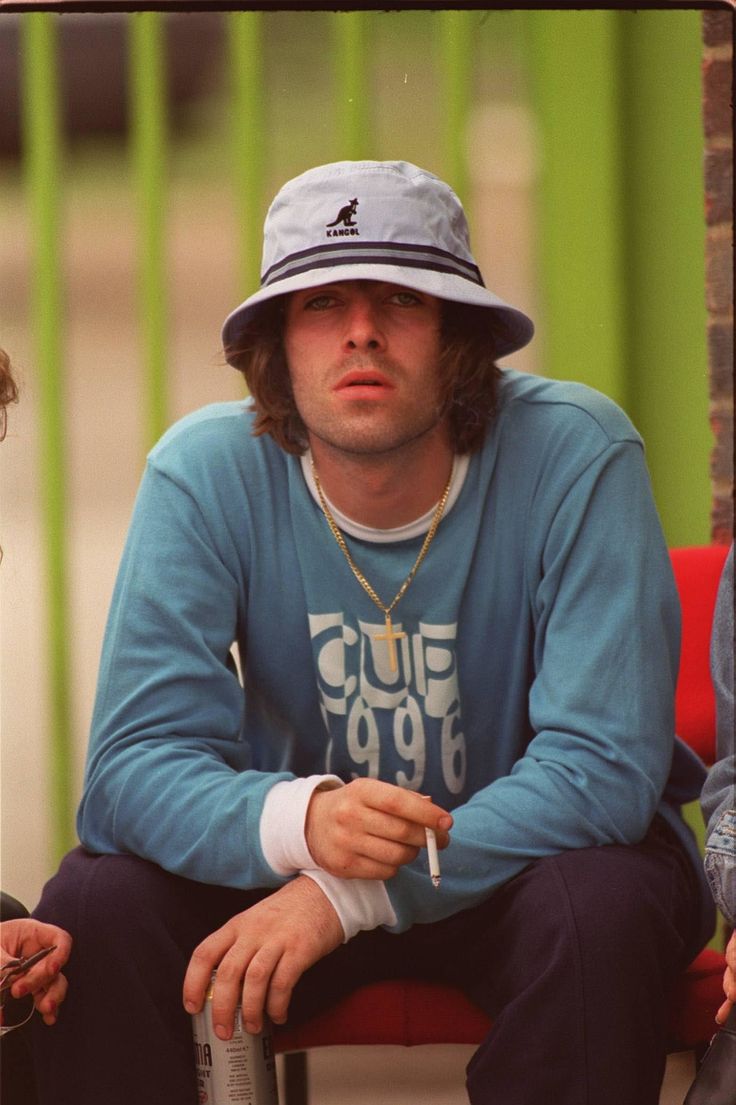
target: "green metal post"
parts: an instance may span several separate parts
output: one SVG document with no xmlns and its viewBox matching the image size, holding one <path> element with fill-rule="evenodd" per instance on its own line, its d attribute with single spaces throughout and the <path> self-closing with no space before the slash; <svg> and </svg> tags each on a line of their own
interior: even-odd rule
<svg viewBox="0 0 736 1105">
<path fill-rule="evenodd" d="M 367 47 L 370 13 L 363 11 L 337 13 L 333 16 L 335 29 L 336 89 L 338 111 L 337 122 L 339 137 L 338 159 L 361 160 L 371 156 L 372 140 L 369 107 L 371 101 L 367 71 Z"/>
<path fill-rule="evenodd" d="M 575 379 L 595 387 L 627 406 L 625 317 L 620 156 L 620 119 L 617 93 L 618 47 L 616 13 L 608 11 L 529 12 L 530 73 L 541 138 L 541 171 L 538 218 L 543 317 L 540 332 L 543 373 L 556 378 Z"/>
<path fill-rule="evenodd" d="M 165 190 L 166 166 L 166 86 L 162 14 L 155 12 L 142 12 L 130 16 L 129 58 L 130 62 L 130 121 L 132 166 L 139 222 L 139 314 L 146 379 L 146 447 L 152 445 L 161 435 L 168 423 L 167 368 L 166 361 L 165 228 L 166 197 Z"/>
<path fill-rule="evenodd" d="M 703 158 L 703 129 L 701 109 L 701 14 L 696 11 L 643 11 L 616 13 L 622 30 L 627 182 L 626 235 L 631 413 L 645 440 L 656 499 L 669 545 L 708 543 L 710 502 L 709 461 L 712 438 L 708 420 L 708 379 L 705 296 Z"/>
<path fill-rule="evenodd" d="M 539 224 L 543 299 L 544 368 L 550 375 L 579 379 L 604 391 L 626 408 L 645 439 L 656 500 L 670 546 L 708 541 L 708 458 L 711 442 L 707 413 L 708 394 L 704 296 L 700 14 L 696 12 L 574 12 L 531 14 L 532 74 L 542 137 L 542 171 Z"/>
<path fill-rule="evenodd" d="M 240 249 L 240 292 L 244 295 L 256 290 L 259 283 L 262 240 L 262 209 L 265 168 L 265 129 L 263 88 L 262 37 L 263 16 L 260 11 L 231 13 L 227 16 L 232 99 L 233 167 L 239 217 Z"/>
<path fill-rule="evenodd" d="M 441 66 L 441 89 L 439 105 L 439 116 L 441 120 L 443 160 L 447 180 L 464 203 L 468 203 L 468 182 L 467 131 L 472 91 L 473 67 L 473 44 L 470 19 L 477 18 L 477 13 L 463 10 L 443 10 L 438 13 L 439 42 Z"/>
<path fill-rule="evenodd" d="M 64 424 L 64 386 L 59 218 L 62 163 L 56 41 L 57 16 L 46 13 L 30 13 L 23 19 L 23 109 L 24 165 L 34 257 L 31 297 L 31 315 L 35 341 L 35 363 L 37 372 L 41 452 L 41 485 L 48 620 L 48 655 L 50 707 L 50 759 L 52 846 L 55 861 L 74 844 L 68 602 L 66 540 L 67 513 Z"/>
</svg>

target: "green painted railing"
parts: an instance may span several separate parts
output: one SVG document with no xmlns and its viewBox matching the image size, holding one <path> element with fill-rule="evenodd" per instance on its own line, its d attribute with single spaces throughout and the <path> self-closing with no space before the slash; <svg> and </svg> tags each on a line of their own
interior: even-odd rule
<svg viewBox="0 0 736 1105">
<path fill-rule="evenodd" d="M 543 358 L 550 375 L 577 379 L 599 388 L 625 407 L 628 399 L 622 212 L 622 122 L 618 80 L 618 18 L 615 12 L 598 12 L 591 16 L 572 11 L 537 13 L 529 24 L 533 97 L 538 116 L 541 139 L 541 185 L 538 198 L 539 210 L 541 281 L 545 317 Z"/>
<path fill-rule="evenodd" d="M 74 842 L 71 776 L 70 635 L 67 576 L 67 503 L 63 351 L 64 347 L 60 230 L 60 184 L 63 180 L 55 21 L 44 13 L 31 13 L 24 18 L 22 94 L 25 147 L 24 167 L 33 249 L 31 305 L 38 382 L 41 489 L 45 558 L 47 660 L 49 675 L 50 721 L 48 740 L 51 826 L 54 857 L 59 858 Z"/>
<path fill-rule="evenodd" d="M 131 161 L 139 224 L 139 283 L 138 314 L 141 337 L 141 348 L 146 380 L 145 444 L 150 447 L 161 435 L 169 422 L 167 368 L 166 264 L 165 252 L 167 199 L 166 190 L 166 81 L 162 17 L 159 12 L 142 12 L 131 16 L 129 23 L 129 88 Z"/>
<path fill-rule="evenodd" d="M 675 19 L 662 19 L 662 11 L 619 12 L 623 39 L 621 78 L 627 158 L 627 188 L 625 218 L 626 267 L 624 275 L 628 329 L 629 396 L 632 415 L 645 440 L 650 468 L 656 475 L 655 490 L 668 541 L 672 546 L 709 541 L 710 484 L 707 460 L 713 441 L 708 418 L 708 380 L 706 326 L 702 148 L 700 12 L 666 13 Z"/>
<path fill-rule="evenodd" d="M 466 146 L 468 123 L 471 107 L 473 81 L 474 53 L 471 31 L 472 12 L 460 10 L 444 10 L 439 12 L 438 65 L 441 74 L 439 102 L 442 106 L 440 114 L 442 159 L 445 165 L 445 177 L 465 205 L 470 204 L 468 162 Z"/>
<path fill-rule="evenodd" d="M 531 98 L 540 136 L 541 162 L 537 211 L 540 296 L 543 304 L 542 370 L 552 376 L 583 379 L 624 404 L 645 436 L 656 497 L 670 545 L 708 540 L 709 456 L 703 277 L 703 206 L 700 176 L 700 18 L 698 12 L 520 12 Z M 41 402 L 42 478 L 47 588 L 55 852 L 65 850 L 72 837 L 73 760 L 70 735 L 65 459 L 62 282 L 60 263 L 60 184 L 63 180 L 55 39 L 58 16 L 36 12 L 23 18 L 25 168 L 35 260 L 32 311 Z M 167 176 L 164 16 L 153 11 L 129 16 L 130 130 L 131 180 L 139 222 L 138 260 L 140 337 L 146 380 L 142 443 L 151 444 L 173 417 L 169 398 L 166 276 Z M 238 12 L 227 15 L 232 186 L 238 211 L 240 268 L 235 296 L 257 285 L 269 160 L 264 52 L 267 12 Z M 428 14 L 435 42 L 437 163 L 474 216 L 466 142 L 477 77 L 486 60 L 479 47 L 477 12 L 447 10 Z M 373 35 L 386 13 L 349 11 L 330 15 L 325 64 L 334 86 L 333 115 L 337 157 L 385 156 L 377 144 L 371 91 Z"/>
<path fill-rule="evenodd" d="M 239 247 L 239 280 L 243 296 L 259 282 L 262 236 L 265 166 L 266 156 L 262 54 L 262 12 L 241 12 L 230 15 L 228 21 L 229 67 L 231 86 L 231 113 L 230 132 L 232 136 L 233 164 L 233 180 L 236 198 L 240 236 Z"/>
<path fill-rule="evenodd" d="M 541 285 L 545 317 L 544 369 L 551 376 L 579 379 L 607 393 L 623 405 L 643 435 L 656 498 L 668 543 L 673 546 L 708 542 L 710 498 L 708 460 L 712 439 L 709 427 L 704 279 L 700 14 L 695 11 L 603 12 L 531 12 L 528 24 L 533 97 L 540 125 L 542 166 L 539 194 Z"/>
<path fill-rule="evenodd" d="M 368 63 L 370 56 L 369 43 L 371 12 L 348 12 L 336 14 L 334 18 L 335 74 L 335 91 L 337 124 L 339 148 L 338 158 L 348 160 L 362 159 L 371 155 L 372 137 L 371 101 Z"/>
</svg>

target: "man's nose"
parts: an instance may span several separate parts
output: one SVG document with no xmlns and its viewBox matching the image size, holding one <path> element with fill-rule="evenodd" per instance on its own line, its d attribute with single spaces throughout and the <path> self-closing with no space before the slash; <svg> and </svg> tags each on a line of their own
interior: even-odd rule
<svg viewBox="0 0 736 1105">
<path fill-rule="evenodd" d="M 372 302 L 366 297 L 360 297 L 351 304 L 347 312 L 345 332 L 345 345 L 349 351 L 378 350 L 385 347 L 385 338 L 380 323 L 379 314 Z"/>
</svg>

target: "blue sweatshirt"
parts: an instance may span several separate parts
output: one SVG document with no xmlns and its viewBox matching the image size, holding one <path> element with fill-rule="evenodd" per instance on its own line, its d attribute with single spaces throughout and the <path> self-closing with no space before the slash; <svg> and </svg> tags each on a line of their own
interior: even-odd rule
<svg viewBox="0 0 736 1105">
<path fill-rule="evenodd" d="M 674 698 L 679 646 L 679 602 L 652 495 L 639 436 L 616 404 L 586 387 L 505 371 L 499 389 L 499 409 L 482 449 L 472 456 L 460 495 L 442 521 L 423 565 L 393 614 L 401 632 L 397 672 L 388 666 L 382 615 L 354 578 L 303 478 L 300 462 L 266 437 L 254 438 L 248 402 L 215 404 L 183 419 L 168 431 L 149 456 L 108 617 L 79 822 L 80 839 L 93 852 L 133 852 L 194 880 L 243 888 L 280 886 L 285 880 L 265 859 L 258 831 L 264 799 L 275 782 L 330 771 L 346 781 L 364 774 L 420 790 L 454 813 L 451 844 L 442 857 L 442 890 L 433 890 L 423 854 L 385 884 L 400 930 L 474 906 L 536 858 L 570 849 L 641 840 L 658 808 L 691 849 L 695 870 L 703 871 L 692 838 L 679 815 L 679 803 L 697 797 L 704 777 L 701 763 L 674 736 Z M 348 539 L 355 560 L 380 596 L 390 602 L 416 558 L 422 538 L 386 544 Z M 703 939 L 709 934 L 704 892 Z M 230 650 L 236 643 L 241 679 Z"/>
</svg>

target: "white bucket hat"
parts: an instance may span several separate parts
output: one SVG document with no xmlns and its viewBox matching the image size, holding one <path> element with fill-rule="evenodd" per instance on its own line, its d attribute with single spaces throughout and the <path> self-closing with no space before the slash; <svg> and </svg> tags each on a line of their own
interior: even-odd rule
<svg viewBox="0 0 736 1105">
<path fill-rule="evenodd" d="M 486 308 L 502 325 L 496 329 L 496 356 L 507 355 L 529 343 L 535 329 L 531 319 L 487 290 L 470 250 L 468 227 L 462 206 L 453 190 L 433 174 L 404 161 L 344 161 L 313 168 L 286 183 L 273 200 L 265 220 L 261 287 L 226 318 L 221 335 L 228 360 L 237 347 L 239 337 L 264 302 L 288 293 L 339 281 L 365 279 L 386 281 L 452 301 Z"/>
</svg>

